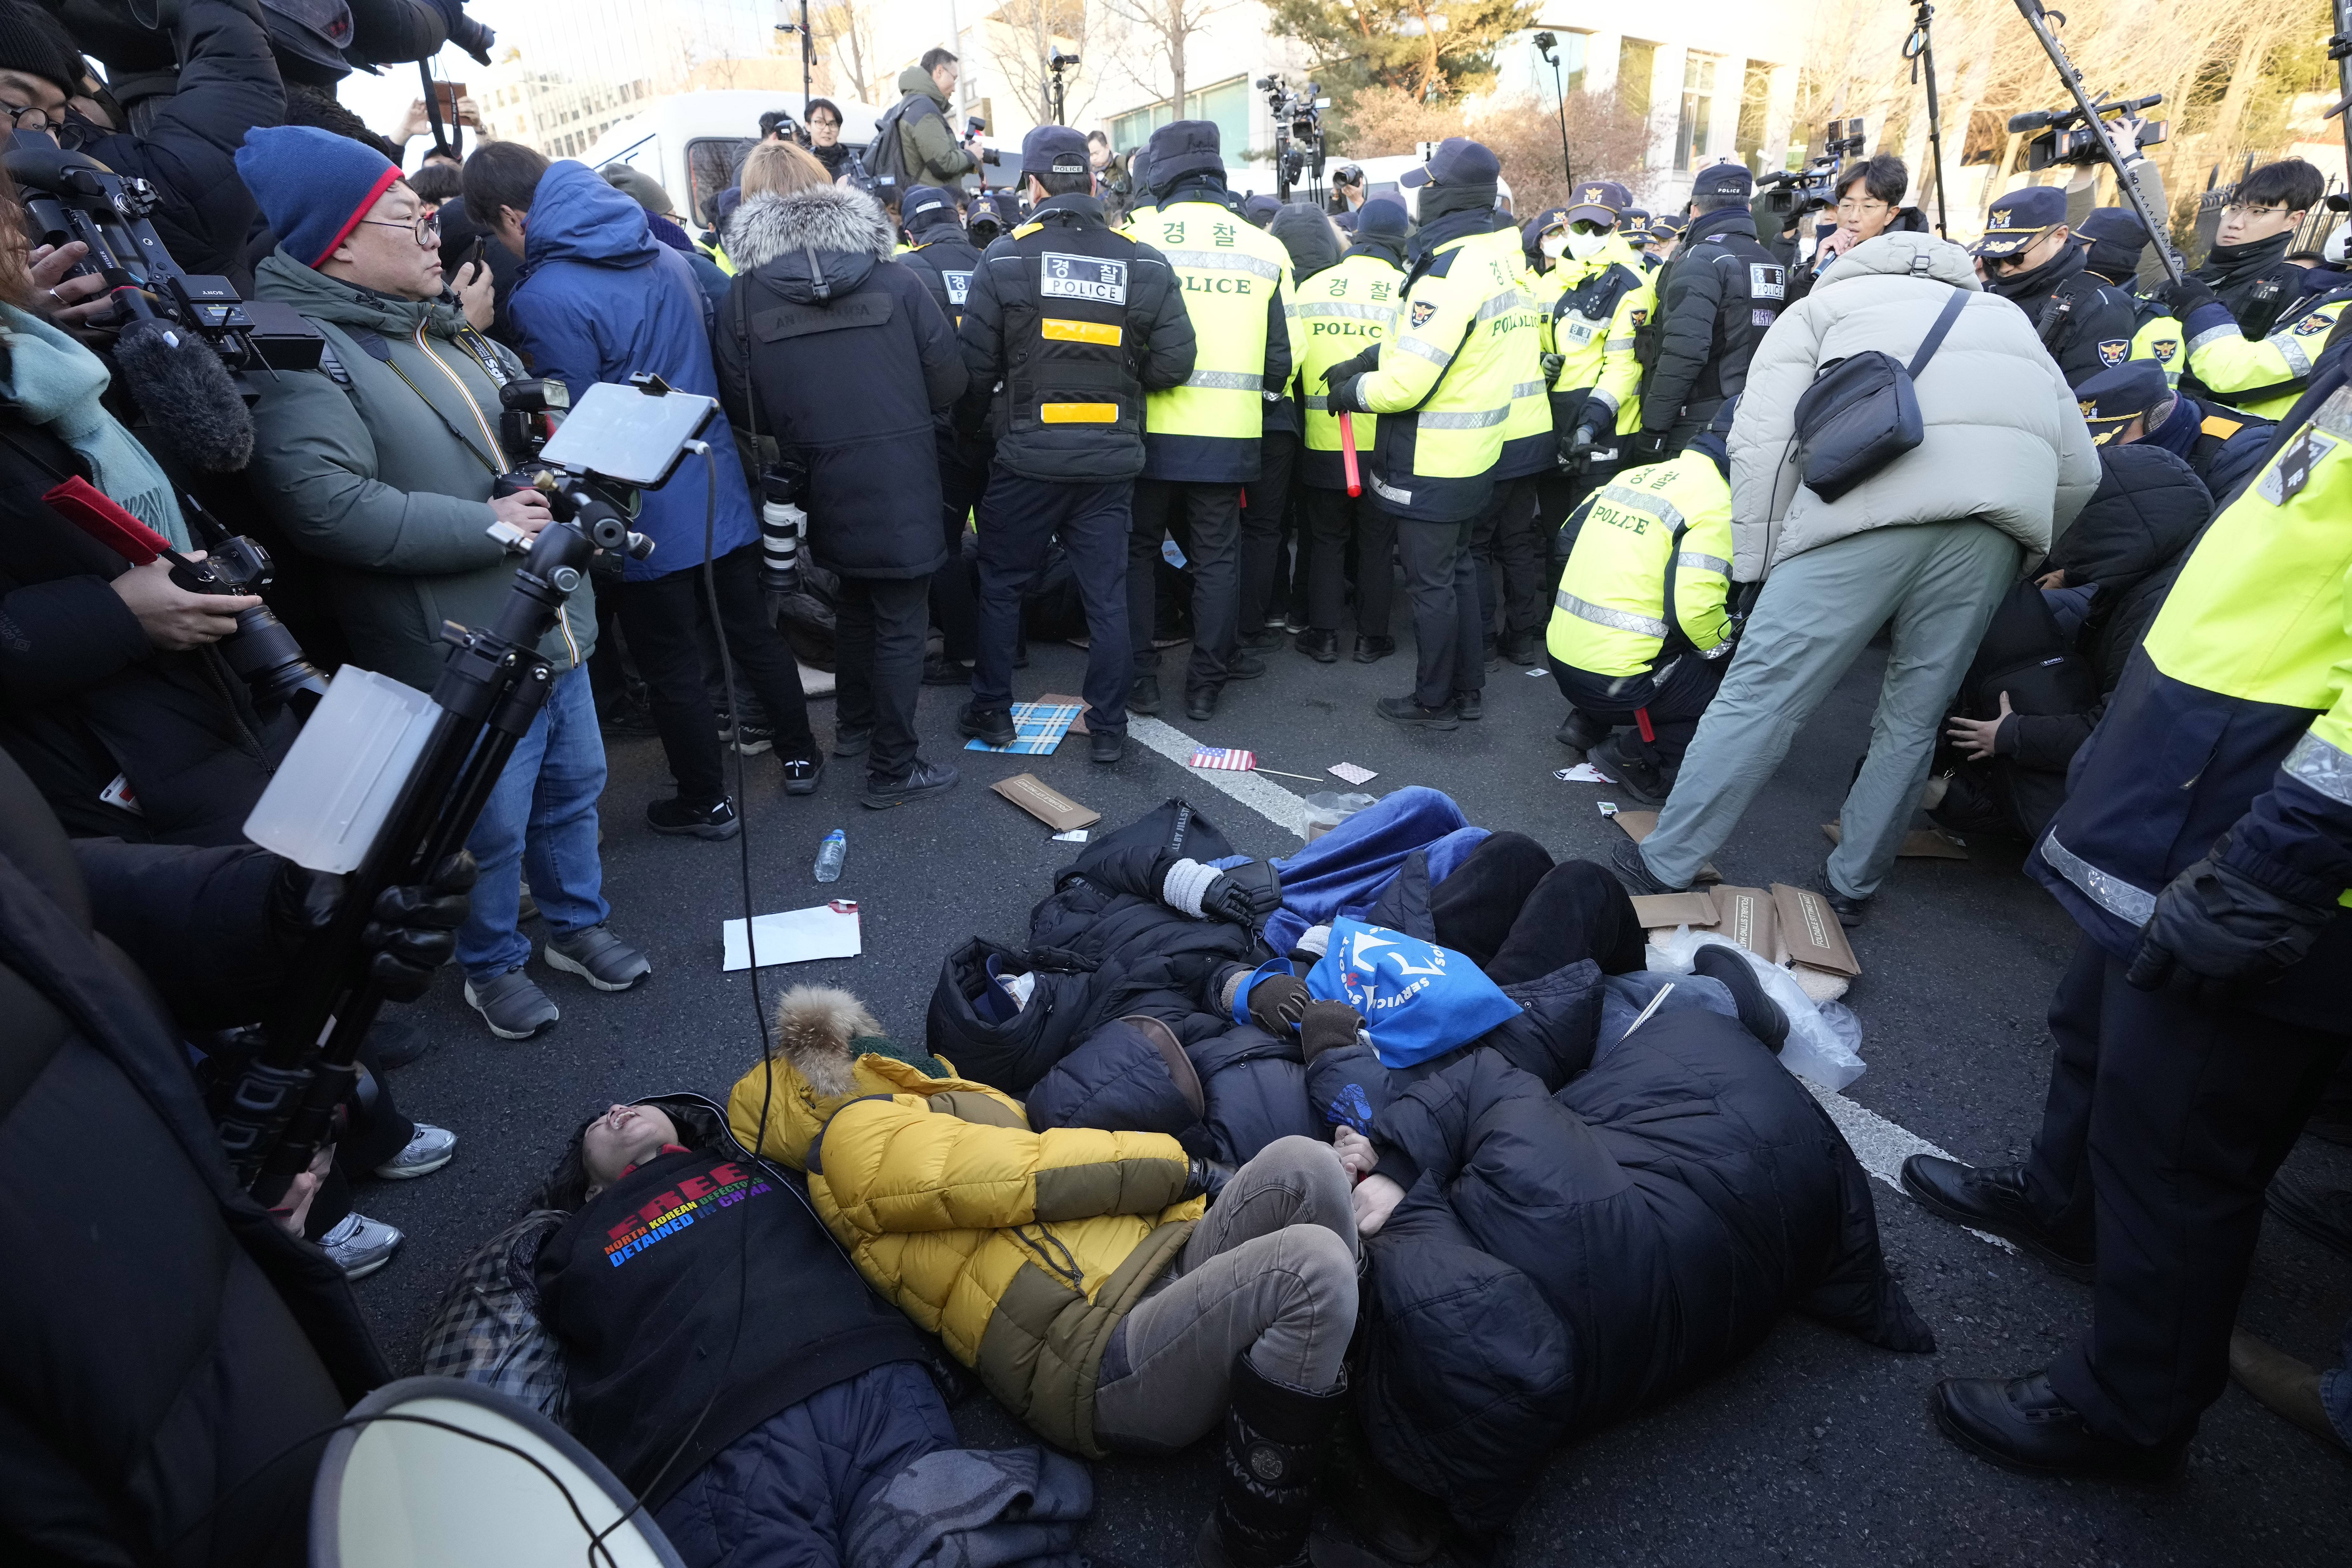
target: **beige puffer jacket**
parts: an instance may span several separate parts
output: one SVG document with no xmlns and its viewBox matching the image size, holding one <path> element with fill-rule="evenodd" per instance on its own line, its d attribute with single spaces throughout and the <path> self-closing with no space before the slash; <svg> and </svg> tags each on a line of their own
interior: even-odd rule
<svg viewBox="0 0 2352 1568">
<path fill-rule="evenodd" d="M 1730 436 L 1735 581 L 1753 582 L 1790 557 L 1873 528 L 1973 518 L 2012 536 L 2037 561 L 2092 495 L 2101 477 L 2098 459 L 2075 399 L 2023 313 L 2007 300 L 1980 291 L 1969 254 L 1958 246 L 1927 234 L 1899 232 L 1874 237 L 1836 260 L 1805 298 L 1780 317 L 1754 355 Z M 1874 348 L 1908 363 L 1956 287 L 1971 296 L 1916 385 L 1926 433 L 1921 445 L 1832 502 L 1801 487 L 1794 434 L 1795 405 L 1824 364 Z"/>
</svg>

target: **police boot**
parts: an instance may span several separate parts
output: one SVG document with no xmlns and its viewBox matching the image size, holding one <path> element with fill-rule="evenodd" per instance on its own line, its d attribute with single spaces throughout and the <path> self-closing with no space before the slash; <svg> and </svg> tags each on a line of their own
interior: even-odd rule
<svg viewBox="0 0 2352 1568">
<path fill-rule="evenodd" d="M 1339 659 L 1339 633 L 1335 630 L 1310 629 L 1298 634 L 1294 645 L 1297 651 L 1309 657 L 1318 663 L 1330 664 Z"/>
<path fill-rule="evenodd" d="M 1162 701 L 1157 672 L 1146 671 L 1134 678 L 1125 705 L 1130 711 L 1146 715 L 1155 715 L 1160 711 Z"/>
<path fill-rule="evenodd" d="M 1224 1430 L 1218 1500 L 1195 1544 L 1199 1568 L 1382 1568 L 1381 1560 L 1338 1541 L 1313 1536 L 1311 1527 L 1319 1475 L 1334 1427 L 1345 1411 L 1346 1384 L 1318 1394 L 1272 1381 L 1257 1373 L 1245 1352 L 1235 1358 Z"/>
</svg>

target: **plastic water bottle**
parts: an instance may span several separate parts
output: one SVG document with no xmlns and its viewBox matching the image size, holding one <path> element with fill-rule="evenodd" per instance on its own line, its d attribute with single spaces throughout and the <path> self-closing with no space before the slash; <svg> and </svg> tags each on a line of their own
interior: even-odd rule
<svg viewBox="0 0 2352 1568">
<path fill-rule="evenodd" d="M 814 879 L 821 883 L 834 883 L 839 879 L 846 853 L 846 841 L 844 830 L 837 828 L 829 833 L 822 842 L 814 866 Z"/>
</svg>

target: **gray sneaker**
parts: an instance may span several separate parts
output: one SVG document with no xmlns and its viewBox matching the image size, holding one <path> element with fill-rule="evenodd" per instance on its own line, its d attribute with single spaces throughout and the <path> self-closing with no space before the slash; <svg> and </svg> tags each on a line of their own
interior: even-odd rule
<svg viewBox="0 0 2352 1568">
<path fill-rule="evenodd" d="M 593 987 L 604 992 L 625 991 L 652 972 L 650 962 L 642 953 L 612 934 L 607 926 L 601 924 L 561 937 L 550 937 L 542 954 L 551 967 L 584 977 Z"/>
<path fill-rule="evenodd" d="M 457 1135 L 447 1130 L 424 1123 L 415 1123 L 412 1138 L 400 1152 L 391 1160 L 374 1168 L 374 1175 L 386 1180 L 408 1179 L 426 1175 L 446 1165 L 454 1156 Z"/>
<path fill-rule="evenodd" d="M 383 1267 L 405 1237 L 399 1228 L 353 1212 L 349 1214 L 320 1239 L 320 1246 L 350 1279 L 358 1279 Z"/>
<path fill-rule="evenodd" d="M 502 1040 L 527 1040 L 560 1018 L 560 1011 L 520 966 L 480 984 L 468 979 L 464 987 L 465 1001 L 483 1016 L 492 1033 Z"/>
</svg>

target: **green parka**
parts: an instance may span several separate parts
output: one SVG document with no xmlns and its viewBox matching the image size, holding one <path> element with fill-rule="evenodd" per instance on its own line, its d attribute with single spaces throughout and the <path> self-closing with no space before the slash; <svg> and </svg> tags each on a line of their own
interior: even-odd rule
<svg viewBox="0 0 2352 1568">
<path fill-rule="evenodd" d="M 978 166 L 971 153 L 961 144 L 948 117 L 952 106 L 929 72 L 912 65 L 902 71 L 897 83 L 902 95 L 915 94 L 928 100 L 937 112 L 926 112 L 920 104 L 911 105 L 898 122 L 909 184 L 928 184 L 953 191 L 961 187 L 961 178 Z"/>
<path fill-rule="evenodd" d="M 508 595 L 519 560 L 488 536 L 493 478 L 514 465 L 497 441 L 499 380 L 526 374 L 511 353 L 470 331 L 454 302 L 405 300 L 366 290 L 301 265 L 280 248 L 257 270 L 257 295 L 292 307 L 321 331 L 334 363 L 326 369 L 257 376 L 256 445 L 249 470 L 256 491 L 295 546 L 328 563 L 334 605 L 358 664 L 429 691 L 448 652 L 440 637 L 445 620 L 473 627 L 491 622 Z M 586 594 L 575 593 L 540 650 L 561 672 L 585 662 L 594 645 L 595 621 Z"/>
</svg>

